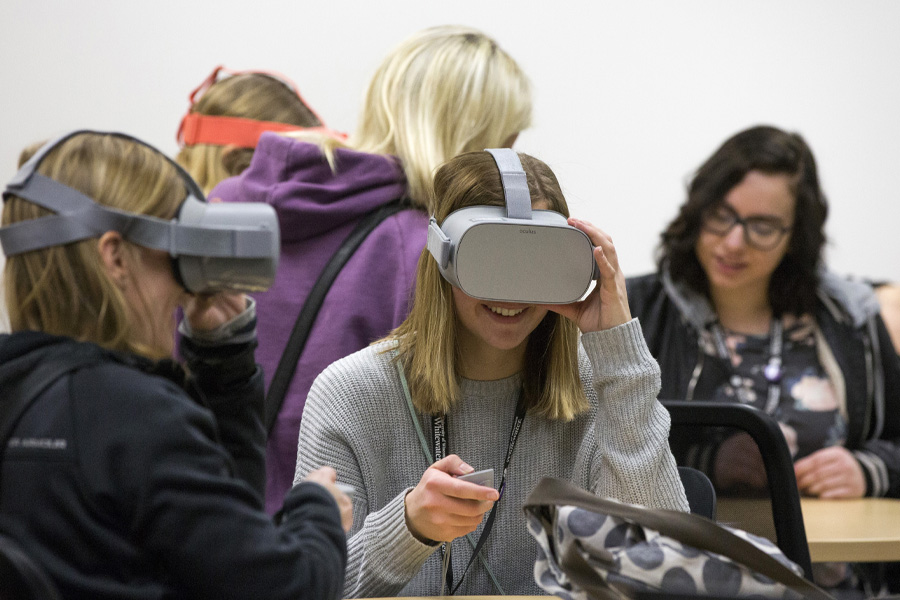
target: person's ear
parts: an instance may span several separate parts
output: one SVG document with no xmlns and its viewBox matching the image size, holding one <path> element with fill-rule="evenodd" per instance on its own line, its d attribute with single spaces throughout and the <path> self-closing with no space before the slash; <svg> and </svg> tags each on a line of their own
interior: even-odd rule
<svg viewBox="0 0 900 600">
<path fill-rule="evenodd" d="M 238 175 L 248 168 L 252 159 L 253 153 L 253 149 L 249 149 L 234 145 L 227 145 L 223 147 L 221 155 L 221 163 L 227 173 L 232 176 Z"/>
<path fill-rule="evenodd" d="M 107 231 L 98 239 L 97 246 L 102 266 L 107 275 L 113 283 L 123 291 L 127 285 L 130 275 L 129 263 L 124 240 L 119 232 L 113 231 Z"/>
<path fill-rule="evenodd" d="M 227 157 L 231 156 L 236 150 L 240 149 L 240 147 L 233 144 L 229 144 L 222 147 L 222 153 L 223 161 Z"/>
</svg>

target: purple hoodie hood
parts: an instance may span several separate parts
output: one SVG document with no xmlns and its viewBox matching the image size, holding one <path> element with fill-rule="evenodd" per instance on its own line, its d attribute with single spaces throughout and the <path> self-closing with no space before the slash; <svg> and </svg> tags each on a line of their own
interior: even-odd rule
<svg viewBox="0 0 900 600">
<path fill-rule="evenodd" d="M 395 157 L 358 152 L 343 148 L 335 150 L 335 160 L 339 176 L 335 175 L 318 145 L 267 132 L 261 136 L 250 166 L 240 175 L 222 181 L 209 194 L 209 198 L 218 198 L 226 202 L 261 202 L 273 206 L 278 216 L 282 242 L 290 243 L 315 237 L 358 218 L 379 206 L 406 195 L 405 176 Z"/>
<path fill-rule="evenodd" d="M 261 138 L 249 168 L 240 175 L 221 182 L 209 195 L 227 202 L 245 201 L 266 203 L 274 207 L 279 217 L 281 233 L 281 255 L 274 283 L 268 291 L 256 293 L 259 343 L 255 356 L 263 370 L 268 389 L 298 316 L 323 268 L 364 215 L 406 195 L 406 179 L 395 158 L 343 149 L 336 150 L 337 173 L 333 172 L 318 146 L 267 132 Z M 298 436 L 306 397 L 315 377 L 334 361 L 355 352 L 397 327 L 407 317 L 413 292 L 418 261 L 426 245 L 428 214 L 411 206 L 385 219 L 370 233 L 341 270 L 324 299 L 302 353 L 267 444 L 267 484 L 266 507 L 271 514 L 278 510 L 294 479 Z"/>
</svg>

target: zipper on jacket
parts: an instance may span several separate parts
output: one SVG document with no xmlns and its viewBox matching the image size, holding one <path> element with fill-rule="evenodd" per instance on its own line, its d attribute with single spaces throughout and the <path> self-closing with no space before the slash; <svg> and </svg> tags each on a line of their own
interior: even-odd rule
<svg viewBox="0 0 900 600">
<path fill-rule="evenodd" d="M 825 293 L 820 289 L 817 294 L 820 300 L 832 316 L 838 323 L 852 325 L 848 315 L 836 305 L 834 301 Z"/>
<path fill-rule="evenodd" d="M 693 400 L 693 395 L 701 373 L 702 371 L 704 360 L 704 353 L 699 343 L 700 339 L 698 335 L 698 360 L 692 372 L 691 378 L 688 386 L 685 399 L 689 401 Z"/>
</svg>

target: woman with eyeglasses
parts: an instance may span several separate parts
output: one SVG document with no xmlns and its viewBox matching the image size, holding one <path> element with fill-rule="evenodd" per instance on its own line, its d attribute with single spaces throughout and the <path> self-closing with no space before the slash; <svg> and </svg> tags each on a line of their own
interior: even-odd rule
<svg viewBox="0 0 900 600">
<path fill-rule="evenodd" d="M 688 198 L 661 237 L 657 273 L 628 280 L 629 303 L 663 372 L 660 399 L 733 402 L 751 405 L 770 413 L 781 425 L 795 462 L 795 471 L 801 494 L 826 498 L 877 496 L 900 497 L 900 369 L 871 288 L 828 273 L 823 267 L 824 225 L 828 211 L 812 152 L 800 135 L 761 125 L 731 136 L 699 169 L 688 187 Z M 766 480 L 759 452 L 747 436 L 737 435 L 704 443 L 707 452 L 699 451 L 697 440 L 673 440 L 673 449 L 681 460 L 690 460 L 710 474 L 719 490 L 764 490 Z"/>
<path fill-rule="evenodd" d="M 725 141 L 698 170 L 688 186 L 688 199 L 662 234 L 657 256 L 657 273 L 627 280 L 629 304 L 662 371 L 661 400 L 698 400 L 751 405 L 767 412 L 779 422 L 794 461 L 800 494 L 823 498 L 852 498 L 866 496 L 900 496 L 900 366 L 871 287 L 830 274 L 823 265 L 827 203 L 819 183 L 814 156 L 802 136 L 766 125 L 743 130 Z M 670 441 L 678 463 L 700 468 L 710 476 L 720 495 L 766 495 L 767 479 L 759 450 L 748 434 L 721 431 L 704 437 L 673 436 Z M 815 582 L 828 588 L 879 585 L 892 577 L 854 568 L 855 575 L 842 563 L 817 563 L 812 570 Z"/>
</svg>

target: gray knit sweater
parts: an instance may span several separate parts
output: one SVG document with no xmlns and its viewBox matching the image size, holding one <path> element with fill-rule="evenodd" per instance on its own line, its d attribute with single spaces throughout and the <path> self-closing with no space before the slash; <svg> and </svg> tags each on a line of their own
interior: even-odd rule
<svg viewBox="0 0 900 600">
<path fill-rule="evenodd" d="M 688 506 L 668 443 L 669 415 L 656 399 L 660 383 L 658 366 L 648 351 L 637 320 L 612 329 L 583 335 L 579 356 L 580 372 L 591 409 L 568 423 L 527 414 L 508 472 L 506 490 L 483 554 L 506 594 L 531 595 L 542 593 L 533 575 L 537 544 L 527 531 L 522 507 L 529 492 L 543 476 L 562 478 L 599 495 L 648 506 L 688 511 Z M 299 435 L 298 460 L 295 482 L 320 465 L 334 466 L 339 480 L 356 487 L 345 591 L 346 597 L 367 597 L 440 594 L 440 551 L 415 539 L 405 525 L 404 498 L 429 466 L 411 419 L 396 366 L 391 361 L 390 346 L 384 343 L 364 349 L 332 364 L 316 380 L 309 393 Z M 499 482 L 521 381 L 519 375 L 496 381 L 460 380 L 461 399 L 448 416 L 448 448 L 476 469 L 493 468 Z M 480 561 L 474 562 L 457 593 L 471 595 L 498 593 Z M 455 581 L 471 556 L 472 546 L 462 537 L 452 543 Z M 431 417 L 418 414 L 419 423 L 430 440 Z M 470 536 L 477 541 L 484 523 Z"/>
</svg>

